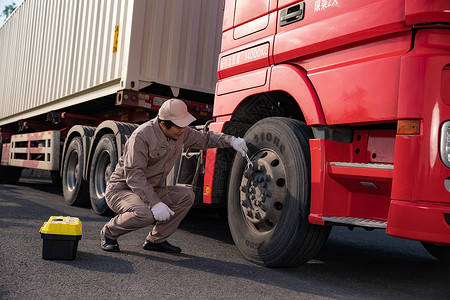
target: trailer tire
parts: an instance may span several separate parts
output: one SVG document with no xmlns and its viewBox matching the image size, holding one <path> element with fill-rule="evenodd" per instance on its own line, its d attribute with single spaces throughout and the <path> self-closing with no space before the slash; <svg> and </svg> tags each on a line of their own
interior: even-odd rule
<svg viewBox="0 0 450 300">
<path fill-rule="evenodd" d="M 8 184 L 14 184 L 12 185 L 18 184 L 19 180 L 20 180 L 23 169 L 22 167 L 9 166 L 7 173 L 6 182 Z"/>
<path fill-rule="evenodd" d="M 228 219 L 231 233 L 234 241 L 243 256 L 250 261 L 260 265 L 271 267 L 294 267 L 306 262 L 316 255 L 328 237 L 331 228 L 310 224 L 308 220 L 310 201 L 310 162 L 309 139 L 313 136 L 310 128 L 305 124 L 299 121 L 285 118 L 274 117 L 261 120 L 251 127 L 244 137 L 249 149 L 248 153 L 254 163 L 253 169 L 248 170 L 246 161 L 238 152 L 232 165 L 228 195 Z"/>
<path fill-rule="evenodd" d="M 83 180 L 84 158 L 85 159 L 82 141 L 80 137 L 74 137 L 70 143 L 65 154 L 63 165 L 62 183 L 63 189 L 64 200 L 68 205 L 75 206 L 88 206 L 89 202 L 89 191 L 87 182 Z"/>
<path fill-rule="evenodd" d="M 23 169 L 22 167 L 8 166 L 0 166 L 0 183 L 12 184 L 14 185 L 18 183 L 21 177 L 21 176 Z"/>
<path fill-rule="evenodd" d="M 450 244 L 443 245 L 426 242 L 420 242 L 423 246 L 432 256 L 436 258 L 440 261 L 446 264 L 450 264 Z"/>
<path fill-rule="evenodd" d="M 89 182 L 90 198 L 92 208 L 98 215 L 109 215 L 113 214 L 106 202 L 105 195 L 106 185 L 117 164 L 118 158 L 118 154 L 115 135 L 113 134 L 107 134 L 102 136 L 97 145 L 92 158 L 92 162 L 90 170 Z"/>
<path fill-rule="evenodd" d="M 0 164 L 0 183 L 4 183 L 7 177 L 7 173 L 8 167 L 6 166 L 1 166 Z"/>
</svg>

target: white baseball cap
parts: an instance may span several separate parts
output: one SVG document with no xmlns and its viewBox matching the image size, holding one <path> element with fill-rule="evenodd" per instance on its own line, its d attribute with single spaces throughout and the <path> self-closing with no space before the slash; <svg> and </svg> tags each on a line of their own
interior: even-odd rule
<svg viewBox="0 0 450 300">
<path fill-rule="evenodd" d="M 174 98 L 167 100 L 163 103 L 158 112 L 158 117 L 160 120 L 171 121 L 176 125 L 180 127 L 185 127 L 197 119 L 188 112 L 187 107 L 184 101 L 177 99 Z"/>
</svg>

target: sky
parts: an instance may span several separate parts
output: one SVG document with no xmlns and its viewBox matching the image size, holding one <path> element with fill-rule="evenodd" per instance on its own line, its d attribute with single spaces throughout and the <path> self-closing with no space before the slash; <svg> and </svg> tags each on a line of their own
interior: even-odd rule
<svg viewBox="0 0 450 300">
<path fill-rule="evenodd" d="M 13 2 L 16 3 L 16 7 L 23 1 L 21 0 L 0 0 L 0 14 L 2 13 L 5 6 L 8 5 L 12 4 Z M 0 16 L 0 25 L 4 23 L 3 22 L 7 19 L 3 16 Z"/>
</svg>

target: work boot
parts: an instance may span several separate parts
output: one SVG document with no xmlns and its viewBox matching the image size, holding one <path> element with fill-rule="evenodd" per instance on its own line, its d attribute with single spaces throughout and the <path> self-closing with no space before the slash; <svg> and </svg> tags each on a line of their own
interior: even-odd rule
<svg viewBox="0 0 450 300">
<path fill-rule="evenodd" d="M 119 246 L 117 240 L 111 239 L 105 236 L 104 234 L 104 230 L 102 229 L 100 233 L 101 239 L 101 246 L 103 250 L 111 252 L 118 252 L 120 251 Z"/>
<path fill-rule="evenodd" d="M 146 250 L 163 252 L 170 253 L 181 253 L 181 248 L 171 245 L 169 242 L 165 241 L 161 243 L 153 243 L 147 240 L 146 240 L 143 245 L 143 248 Z"/>
</svg>

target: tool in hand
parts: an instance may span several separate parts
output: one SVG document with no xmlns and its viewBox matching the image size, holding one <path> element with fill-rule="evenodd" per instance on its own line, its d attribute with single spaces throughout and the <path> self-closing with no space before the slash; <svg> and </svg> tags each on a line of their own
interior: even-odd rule
<svg viewBox="0 0 450 300">
<path fill-rule="evenodd" d="M 252 169 L 253 167 L 253 163 L 249 158 L 247 154 L 248 153 L 245 153 L 245 157 L 247 161 L 247 165 L 248 169 Z"/>
</svg>

